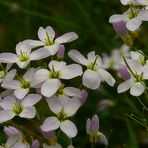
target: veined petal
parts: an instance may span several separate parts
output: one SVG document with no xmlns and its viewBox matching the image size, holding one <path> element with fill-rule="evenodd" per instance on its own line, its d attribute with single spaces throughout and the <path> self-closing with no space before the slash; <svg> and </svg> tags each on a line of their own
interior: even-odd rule
<svg viewBox="0 0 148 148">
<path fill-rule="evenodd" d="M 135 83 L 131 86 L 130 93 L 131 95 L 135 96 L 139 96 L 145 91 L 145 87 L 139 82 L 136 83 Z"/>
<path fill-rule="evenodd" d="M 4 88 L 9 89 L 19 89 L 20 87 L 20 82 L 16 80 L 10 80 L 12 81 L 7 81 L 3 82 L 1 86 Z"/>
<path fill-rule="evenodd" d="M 70 138 L 72 138 L 76 136 L 77 134 L 77 128 L 73 122 L 69 120 L 63 120 L 65 121 L 61 122 L 60 127 L 63 132 Z"/>
<path fill-rule="evenodd" d="M 50 70 L 53 68 L 54 65 L 54 70 L 57 71 L 61 71 L 59 70 L 65 69 L 66 65 L 66 62 L 61 62 L 53 60 L 53 61 L 50 62 L 48 66 Z"/>
<path fill-rule="evenodd" d="M 17 89 L 14 91 L 14 93 L 16 97 L 16 98 L 21 99 L 22 99 L 26 96 L 29 91 L 29 88 L 25 89 L 21 88 Z"/>
<path fill-rule="evenodd" d="M 140 11 L 138 15 L 138 18 L 143 21 L 148 21 L 148 10 L 142 10 L 144 11 Z M 148 3 L 148 2 L 147 1 L 147 3 Z"/>
<path fill-rule="evenodd" d="M 45 29 L 48 34 L 49 37 L 53 39 L 54 39 L 55 35 L 55 32 L 51 26 L 47 26 L 46 29 Z"/>
<path fill-rule="evenodd" d="M 106 81 L 108 85 L 113 86 L 114 86 L 115 82 L 115 80 L 110 73 L 103 69 L 99 69 L 97 70 L 100 75 L 102 78 L 102 79 Z"/>
<path fill-rule="evenodd" d="M 137 18 L 134 18 L 132 19 L 128 21 L 127 20 L 126 26 L 128 30 L 133 31 L 137 31 L 135 30 L 139 29 L 140 25 L 141 27 L 142 21 L 141 20 Z"/>
<path fill-rule="evenodd" d="M 67 66 L 66 65 L 65 69 L 61 69 L 60 74 L 61 74 L 60 78 L 63 79 L 70 79 L 74 78 L 78 76 L 81 76 L 83 72 L 82 69 L 82 67 L 80 65 L 76 64 L 72 64 Z"/>
<path fill-rule="evenodd" d="M 27 107 L 28 106 L 32 106 L 39 102 L 41 100 L 42 96 L 38 94 L 30 94 L 26 96 L 21 103 L 23 106 Z"/>
<path fill-rule="evenodd" d="M 41 83 L 48 79 L 49 77 L 50 72 L 46 69 L 41 69 L 36 72 L 32 81 L 33 84 L 36 85 Z"/>
<path fill-rule="evenodd" d="M 32 68 L 28 69 L 28 70 L 24 75 L 23 77 L 25 80 L 32 81 L 33 78 L 35 73 L 35 68 Z"/>
<path fill-rule="evenodd" d="M 0 103 L 0 105 L 3 109 L 8 110 L 12 110 L 13 106 L 13 105 L 16 101 L 16 99 L 14 97 L 8 96 L 4 98 Z"/>
<path fill-rule="evenodd" d="M 10 81 L 11 80 L 15 77 L 16 73 L 16 69 L 12 69 L 14 70 L 10 70 L 7 74 L 5 78 L 6 81 Z"/>
<path fill-rule="evenodd" d="M 60 121 L 55 117 L 52 116 L 47 118 L 46 119 L 42 125 L 41 124 L 41 129 L 46 132 L 51 131 L 52 131 L 59 128 L 60 124 Z"/>
<path fill-rule="evenodd" d="M 83 76 L 82 80 L 83 78 L 83 85 L 87 87 L 88 88 L 92 89 L 96 89 L 100 86 L 101 78 L 100 76 L 99 78 L 99 74 L 95 71 L 93 71 L 88 69 L 84 72 Z"/>
<path fill-rule="evenodd" d="M 29 39 L 28 39 L 23 42 L 25 42 L 31 46 L 31 47 L 35 47 L 44 46 L 44 43 L 41 41 Z"/>
<path fill-rule="evenodd" d="M 11 120 L 15 115 L 14 116 L 11 112 L 11 110 L 3 110 L 1 111 L 0 112 L 0 123 L 1 123 Z"/>
<path fill-rule="evenodd" d="M 109 19 L 109 23 L 114 23 L 119 22 L 123 20 L 123 15 L 121 14 L 116 14 L 112 15 Z"/>
<path fill-rule="evenodd" d="M 28 67 L 29 62 L 30 64 L 30 59 L 28 59 L 28 60 L 23 62 L 19 61 L 16 62 L 19 67 L 19 68 L 24 69 L 27 65 Z"/>
<path fill-rule="evenodd" d="M 49 53 L 47 54 L 51 55 L 55 55 L 56 54 L 58 50 L 60 45 L 58 44 L 54 44 L 49 46 L 45 46 L 43 47 L 49 51 Z"/>
<path fill-rule="evenodd" d="M 1 53 L 0 56 L 0 62 L 3 63 L 16 63 L 17 59 L 18 61 L 18 56 L 16 54 L 10 53 Z"/>
<path fill-rule="evenodd" d="M 45 58 L 47 58 L 50 54 L 50 52 L 45 48 L 42 48 L 38 49 L 32 52 L 30 56 L 30 59 L 33 60 L 39 60 Z"/>
<path fill-rule="evenodd" d="M 78 99 L 75 98 L 67 100 L 66 104 L 64 106 L 64 113 L 66 113 L 66 116 L 69 117 L 75 114 L 81 105 L 80 101 Z"/>
<path fill-rule="evenodd" d="M 47 99 L 46 100 L 51 111 L 56 114 L 60 113 L 62 111 L 63 107 L 58 98 L 54 95 L 54 96 L 51 97 Z"/>
<path fill-rule="evenodd" d="M 128 90 L 131 86 L 131 80 L 126 80 L 126 81 L 120 84 L 117 89 L 118 93 L 122 93 Z"/>
<path fill-rule="evenodd" d="M 65 87 L 64 90 L 64 94 L 72 97 L 76 96 L 80 97 L 81 96 L 81 92 L 80 89 L 72 87 Z"/>
<path fill-rule="evenodd" d="M 16 46 L 16 51 L 17 55 L 20 55 L 24 52 L 28 54 L 30 54 L 31 50 L 31 48 L 28 43 L 27 45 L 27 42 L 23 41 L 25 42 L 19 42 Z"/>
<path fill-rule="evenodd" d="M 68 56 L 73 60 L 78 63 L 83 65 L 87 65 L 88 63 L 88 61 L 79 51 L 75 50 L 71 50 L 68 52 Z"/>
<path fill-rule="evenodd" d="M 75 40 L 79 37 L 78 36 L 77 34 L 73 32 L 68 32 L 70 33 L 67 33 L 59 37 L 55 40 L 55 42 L 60 44 L 65 43 L 67 43 Z"/>
<path fill-rule="evenodd" d="M 35 107 L 31 106 L 27 107 L 24 107 L 23 110 L 19 115 L 20 117 L 30 119 L 35 117 L 36 112 Z"/>
<path fill-rule="evenodd" d="M 18 142 L 15 143 L 12 148 L 30 148 L 30 145 L 27 143 L 23 143 L 18 141 Z"/>
<path fill-rule="evenodd" d="M 46 97 L 50 97 L 56 93 L 59 88 L 59 87 L 61 84 L 60 80 L 56 79 L 49 79 L 47 80 L 43 83 L 43 84 L 41 88 L 41 92 L 43 96 L 44 95 Z"/>
<path fill-rule="evenodd" d="M 15 136 L 9 137 L 5 145 L 7 147 L 5 148 L 9 148 L 13 146 L 17 141 L 19 137 L 16 135 Z M 3 148 L 3 147 L 2 146 L 2 148 Z"/>
</svg>

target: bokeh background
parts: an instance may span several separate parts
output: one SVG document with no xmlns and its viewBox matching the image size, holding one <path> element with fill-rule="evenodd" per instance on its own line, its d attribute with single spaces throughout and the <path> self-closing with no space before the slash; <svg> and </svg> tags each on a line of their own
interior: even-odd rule
<svg viewBox="0 0 148 148">
<path fill-rule="evenodd" d="M 67 52 L 71 49 L 76 49 L 85 54 L 94 49 L 100 56 L 103 52 L 110 53 L 113 48 L 118 48 L 123 42 L 116 34 L 111 24 L 109 24 L 108 20 L 111 15 L 117 13 L 122 13 L 126 8 L 121 5 L 119 0 L 0 0 L 0 48 L 1 52 L 15 52 L 15 46 L 19 41 L 23 41 L 25 39 L 37 39 L 37 32 L 39 27 L 41 26 L 45 27 L 49 25 L 54 28 L 58 36 L 67 32 L 74 31 L 79 35 L 79 39 L 65 46 Z M 117 83 L 114 89 L 103 84 L 98 91 L 97 89 L 95 92 L 89 91 L 89 96 L 85 104 L 78 112 L 74 119 L 75 122 L 79 129 L 79 134 L 74 140 L 74 144 L 79 148 L 91 147 L 90 146 L 87 135 L 86 137 L 85 127 L 86 119 L 96 113 L 100 116 L 100 130 L 106 134 L 109 141 L 109 148 L 137 148 L 148 147 L 148 134 L 145 127 L 142 126 L 138 123 L 127 116 L 132 114 L 147 126 L 147 116 L 143 110 L 137 99 L 132 97 L 128 94 L 118 95 L 116 91 L 117 86 L 122 81 L 117 79 Z M 144 52 L 148 53 L 148 32 L 147 25 L 145 22 L 140 38 L 140 46 Z M 111 100 L 115 103 L 114 107 L 104 111 L 98 111 L 98 102 L 103 99 L 107 99 Z M 0 142 L 3 141 L 3 134 L 1 131 L 0 136 Z M 104 147 L 104 146 L 96 143 L 95 147 Z M 142 97 L 143 100 L 146 104 L 148 98 Z M 111 73 L 115 76 L 115 71 Z M 79 85 L 76 82 L 75 85 Z"/>
</svg>

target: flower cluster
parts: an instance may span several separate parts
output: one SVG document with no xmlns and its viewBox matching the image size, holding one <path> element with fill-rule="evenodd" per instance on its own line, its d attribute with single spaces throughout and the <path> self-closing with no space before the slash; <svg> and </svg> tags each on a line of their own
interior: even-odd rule
<svg viewBox="0 0 148 148">
<path fill-rule="evenodd" d="M 38 31 L 38 36 L 39 40 L 34 40 L 28 39 L 18 43 L 16 46 L 16 53 L 0 53 L 0 60 L 1 64 L 0 78 L 1 86 L 5 91 L 1 93 L 0 108 L 0 122 L 7 125 L 4 130 L 8 137 L 7 142 L 0 147 L 11 147 L 15 148 L 22 147 L 28 148 L 31 146 L 28 140 L 33 138 L 32 147 L 38 148 L 40 144 L 44 147 L 63 147 L 58 142 L 58 134 L 60 130 L 63 133 L 70 139 L 75 137 L 78 132 L 76 125 L 69 118 L 75 115 L 78 109 L 84 104 L 88 94 L 86 89 L 98 89 L 101 82 L 105 81 L 109 86 L 114 86 L 115 80 L 111 74 L 106 70 L 104 69 L 100 55 L 95 54 L 95 50 L 88 53 L 87 58 L 82 55 L 78 50 L 71 50 L 68 52 L 68 56 L 77 63 L 72 64 L 68 64 L 64 61 L 65 49 L 63 43 L 67 43 L 73 41 L 78 38 L 77 34 L 73 32 L 67 33 L 55 39 L 55 33 L 52 27 L 49 26 L 45 28 L 40 27 Z M 38 126 L 37 128 L 42 135 L 41 139 L 33 135 L 31 128 L 30 136 L 25 134 L 24 129 L 16 123 L 16 119 L 21 119 L 26 121 L 36 123 L 36 121 Z M 37 107 L 40 102 L 45 102 L 48 106 L 48 114 L 40 120 L 40 115 L 38 114 Z M 75 87 L 71 86 L 70 81 L 71 79 L 75 79 L 78 76 L 80 81 L 82 76 L 82 81 L 79 86 Z M 94 135 L 98 137 L 105 138 L 103 134 L 97 131 L 98 134 Z M 87 133 L 91 135 L 91 129 L 88 129 L 88 122 L 87 124 Z M 43 138 L 51 139 L 48 142 L 42 141 Z M 71 142 L 68 148 L 73 147 Z M 34 61 L 41 61 L 38 63 L 34 64 Z M 20 69 L 16 68 L 15 62 Z M 47 133 L 54 133 L 52 136 Z M 104 143 L 107 144 L 107 140 L 106 138 Z M 90 125 L 92 129 L 94 125 Z M 99 119 L 95 116 L 94 118 Z"/>
</svg>

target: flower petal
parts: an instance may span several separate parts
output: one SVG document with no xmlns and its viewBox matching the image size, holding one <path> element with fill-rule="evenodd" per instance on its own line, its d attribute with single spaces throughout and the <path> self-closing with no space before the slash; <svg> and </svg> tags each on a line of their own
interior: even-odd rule
<svg viewBox="0 0 148 148">
<path fill-rule="evenodd" d="M 34 48 L 35 47 L 43 46 L 45 44 L 43 42 L 36 40 L 28 39 L 23 41 L 25 42 L 30 45 L 30 46 Z"/>
<path fill-rule="evenodd" d="M 66 62 L 61 62 L 52 60 L 49 64 L 48 66 L 50 69 L 50 71 L 53 67 L 54 65 L 54 70 L 57 71 L 61 71 L 59 70 L 65 69 L 66 65 Z"/>
<path fill-rule="evenodd" d="M 16 99 L 14 97 L 8 96 L 4 98 L 0 103 L 0 105 L 3 109 L 8 110 L 12 110 L 13 106 L 13 105 L 16 101 Z"/>
<path fill-rule="evenodd" d="M 135 96 L 139 96 L 145 91 L 145 87 L 139 82 L 136 83 L 135 83 L 131 86 L 130 93 L 131 95 Z"/>
<path fill-rule="evenodd" d="M 134 18 L 132 19 L 128 21 L 127 20 L 126 26 L 128 30 L 133 31 L 137 31 L 135 30 L 139 29 L 140 25 L 141 27 L 142 21 L 141 20 L 137 18 Z"/>
<path fill-rule="evenodd" d="M 32 81 L 33 84 L 36 85 L 41 83 L 48 79 L 49 77 L 50 72 L 46 69 L 41 69 L 36 72 Z"/>
<path fill-rule="evenodd" d="M 75 114 L 81 105 L 80 101 L 78 99 L 74 98 L 67 100 L 66 104 L 64 106 L 64 113 L 66 113 L 66 116 L 69 117 Z"/>
<path fill-rule="evenodd" d="M 11 110 L 4 110 L 0 111 L 0 123 L 1 123 L 11 120 L 15 115 L 11 113 Z"/>
<path fill-rule="evenodd" d="M 77 134 L 77 128 L 73 122 L 69 120 L 66 120 L 62 122 L 61 123 L 60 127 L 63 132 L 70 138 L 72 138 L 76 136 Z"/>
<path fill-rule="evenodd" d="M 59 88 L 59 87 L 61 84 L 61 82 L 57 79 L 49 79 L 47 80 L 43 83 L 43 84 L 41 88 L 41 92 L 43 96 L 44 95 L 46 97 L 50 97 L 56 93 Z"/>
<path fill-rule="evenodd" d="M 26 96 L 29 91 L 28 87 L 27 89 L 19 88 L 20 89 L 16 89 L 14 92 L 14 93 L 16 97 L 16 98 L 21 99 L 22 99 Z"/>
<path fill-rule="evenodd" d="M 42 96 L 38 94 L 30 94 L 26 96 L 21 103 L 23 106 L 27 107 L 28 106 L 32 106 L 39 102 L 41 100 Z"/>
<path fill-rule="evenodd" d="M 65 94 L 72 97 L 76 96 L 80 97 L 81 96 L 81 92 L 80 89 L 72 87 L 65 87 L 64 90 L 64 94 Z"/>
<path fill-rule="evenodd" d="M 31 46 L 30 48 L 29 44 L 26 43 L 28 42 L 19 42 L 16 46 L 16 51 L 17 55 L 22 55 L 22 53 L 27 53 L 27 55 L 30 55 L 31 50 Z"/>
<path fill-rule="evenodd" d="M 83 85 L 87 87 L 88 88 L 93 89 L 97 89 L 100 85 L 101 79 L 96 71 L 93 71 L 88 69 L 84 72 L 83 76 L 82 80 L 83 78 Z"/>
<path fill-rule="evenodd" d="M 7 81 L 3 82 L 1 86 L 4 88 L 9 89 L 16 89 L 20 88 L 20 82 L 16 80 L 10 80 L 12 81 Z"/>
<path fill-rule="evenodd" d="M 30 64 L 30 59 L 28 59 L 28 60 L 23 62 L 19 61 L 16 62 L 19 67 L 19 68 L 24 69 L 27 65 L 28 67 L 29 62 Z"/>
<path fill-rule="evenodd" d="M 14 70 L 10 70 L 7 74 L 5 78 L 6 81 L 10 81 L 11 80 L 15 77 L 16 73 L 16 69 L 12 69 Z"/>
<path fill-rule="evenodd" d="M 3 63 L 16 63 L 17 59 L 18 61 L 18 56 L 16 54 L 10 53 L 1 53 L 0 56 L 0 62 Z"/>
<path fill-rule="evenodd" d="M 70 79 L 74 78 L 78 76 L 81 76 L 83 72 L 82 69 L 82 67 L 80 65 L 76 64 L 72 64 L 67 66 L 66 66 L 64 70 L 63 68 L 60 72 L 61 76 L 59 77 L 62 79 Z"/>
<path fill-rule="evenodd" d="M 143 20 L 144 21 L 148 21 L 148 10 L 142 10 L 144 11 L 140 11 L 138 15 L 139 19 Z"/>
<path fill-rule="evenodd" d="M 31 106 L 32 107 L 24 107 L 23 110 L 19 115 L 20 117 L 30 119 L 35 117 L 36 112 L 35 107 Z"/>
<path fill-rule="evenodd" d="M 55 130 L 55 129 L 59 128 L 60 124 L 60 121 L 55 117 L 52 116 L 47 118 L 46 119 L 41 126 L 41 129 L 46 132 Z"/>
<path fill-rule="evenodd" d="M 51 97 L 47 99 L 46 100 L 51 111 L 56 114 L 60 113 L 62 111 L 63 107 L 58 98 L 54 95 L 54 96 Z"/>
<path fill-rule="evenodd" d="M 29 68 L 25 74 L 24 74 L 23 78 L 28 81 L 32 81 L 33 78 L 35 73 L 35 68 L 30 68 L 30 70 Z"/>
<path fill-rule="evenodd" d="M 106 137 L 103 133 L 99 132 L 100 140 L 99 139 L 100 143 L 106 144 L 104 145 L 108 145 L 108 141 Z"/>
<path fill-rule="evenodd" d="M 119 22 L 123 20 L 123 15 L 121 14 L 114 14 L 116 15 L 112 15 L 109 19 L 109 23 L 114 23 Z"/>
<path fill-rule="evenodd" d="M 38 49 L 32 52 L 30 56 L 31 60 L 40 60 L 44 58 L 47 58 L 50 54 L 50 52 L 45 48 L 41 48 L 39 49 Z"/>
<path fill-rule="evenodd" d="M 115 82 L 115 80 L 110 73 L 103 69 L 98 69 L 98 73 L 101 75 L 102 79 L 106 81 L 108 85 L 113 86 L 114 86 Z"/>
<path fill-rule="evenodd" d="M 117 89 L 118 93 L 121 93 L 127 91 L 131 86 L 131 80 L 126 80 L 126 81 L 120 84 Z"/>
<path fill-rule="evenodd" d="M 77 34 L 73 32 L 68 32 L 70 33 L 67 33 L 59 37 L 55 40 L 55 43 L 60 43 L 58 44 L 67 43 L 75 40 L 79 37 L 78 36 Z"/>
<path fill-rule="evenodd" d="M 43 47 L 49 51 L 49 55 L 55 55 L 57 52 L 60 46 L 59 44 L 54 44 L 49 46 L 45 46 Z"/>
<path fill-rule="evenodd" d="M 68 52 L 68 56 L 73 60 L 78 63 L 83 65 L 87 65 L 88 63 L 88 61 L 79 51 L 75 50 L 71 50 Z"/>
</svg>

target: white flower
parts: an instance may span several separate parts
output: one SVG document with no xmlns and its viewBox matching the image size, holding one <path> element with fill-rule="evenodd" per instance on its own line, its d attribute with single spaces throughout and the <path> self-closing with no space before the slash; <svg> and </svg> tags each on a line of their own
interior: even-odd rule
<svg viewBox="0 0 148 148">
<path fill-rule="evenodd" d="M 23 137 L 20 131 L 17 129 L 11 126 L 7 127 L 6 128 L 5 126 L 4 131 L 7 135 L 8 136 L 8 140 L 7 141 L 5 145 L 4 143 L 1 147 L 0 145 L 0 148 L 11 148 L 9 147 L 14 148 L 30 148 L 30 147 L 29 145 Z"/>
<path fill-rule="evenodd" d="M 46 27 L 45 29 L 42 27 L 39 28 L 38 32 L 38 36 L 40 40 L 41 41 L 35 40 L 26 40 L 27 43 L 33 47 L 37 47 L 42 46 L 47 49 L 48 49 L 48 50 L 50 54 L 51 55 L 55 55 L 57 52 L 60 46 L 60 44 L 67 43 L 72 41 L 78 38 L 77 34 L 73 32 L 70 32 L 63 35 L 55 39 L 54 40 L 55 36 L 55 33 L 52 27 L 50 26 Z"/>
<path fill-rule="evenodd" d="M 14 94 L 18 99 L 22 99 L 28 94 L 29 90 L 31 87 L 35 87 L 33 83 L 32 84 L 32 80 L 36 71 L 34 68 L 30 68 L 24 75 L 25 76 L 17 78 L 20 80 L 13 80 L 7 81 L 1 85 L 3 86 L 1 87 L 14 90 Z"/>
<path fill-rule="evenodd" d="M 121 93 L 127 91 L 129 88 L 130 90 L 130 94 L 134 96 L 139 96 L 145 91 L 144 80 L 147 80 L 148 78 L 148 68 L 142 67 L 143 66 L 139 64 L 138 61 L 134 60 L 128 60 L 128 64 L 131 70 L 132 70 L 131 77 L 131 78 L 120 84 L 117 89 L 118 93 Z"/>
<path fill-rule="evenodd" d="M 47 100 L 49 108 L 53 112 L 57 115 L 57 117 L 51 116 L 47 118 L 41 126 L 41 129 L 46 132 L 49 131 L 51 131 L 59 128 L 70 138 L 71 138 L 75 137 L 77 133 L 77 129 L 74 123 L 66 118 L 73 116 L 79 108 L 81 104 L 79 100 L 77 99 L 68 99 L 65 103 L 65 101 L 60 102 L 60 100 L 55 96 L 56 97 Z"/>
<path fill-rule="evenodd" d="M 147 10 L 144 8 L 140 9 L 135 7 L 132 7 L 128 9 L 125 13 L 121 14 L 117 14 L 113 15 L 109 18 L 109 22 L 113 24 L 118 22 L 122 21 L 126 22 L 126 26 L 128 30 L 132 31 L 136 31 L 141 25 L 143 20 L 144 21 L 148 21 L 148 10 Z"/>
<path fill-rule="evenodd" d="M 18 66 L 23 69 L 24 68 L 31 62 L 29 61 L 35 60 L 39 60 L 45 58 L 49 56 L 49 53 L 47 49 L 41 48 L 36 50 L 32 52 L 31 51 L 31 47 L 27 44 L 24 42 L 19 42 L 16 46 L 16 54 L 12 53 L 1 53 L 0 56 L 0 62 L 3 63 L 17 63 Z"/>
<path fill-rule="evenodd" d="M 42 95 L 47 96 L 45 97 L 50 97 L 55 94 L 61 85 L 61 83 L 60 79 L 64 79 L 68 80 L 78 76 L 81 76 L 82 74 L 82 67 L 80 65 L 76 64 L 66 65 L 66 62 L 51 61 L 48 66 L 49 66 L 50 71 L 46 69 L 41 69 L 36 72 L 33 80 L 36 85 L 41 83 L 44 82 L 42 86 L 41 87 L 41 91 Z"/>
<path fill-rule="evenodd" d="M 108 72 L 102 68 L 102 63 L 101 59 L 97 54 L 96 56 L 94 51 L 88 53 L 87 58 L 87 59 L 79 52 L 76 50 L 71 50 L 68 54 L 74 61 L 78 63 L 86 66 L 87 68 L 88 69 L 84 72 L 83 77 L 83 85 L 91 89 L 97 89 L 99 86 L 101 81 L 105 80 L 108 84 L 108 85 L 113 86 L 115 84 L 115 80 L 114 79 L 109 72 Z"/>
<path fill-rule="evenodd" d="M 0 123 L 2 123 L 12 119 L 13 117 L 18 116 L 22 118 L 26 118 L 31 119 L 29 118 L 34 118 L 36 113 L 35 108 L 33 105 L 34 105 L 38 102 L 40 101 L 41 97 L 41 95 L 35 94 L 28 94 L 30 95 L 26 96 L 23 100 L 19 101 L 13 97 L 9 96 L 4 98 L 0 104 L 0 106 L 4 109 L 0 111 Z"/>
</svg>

